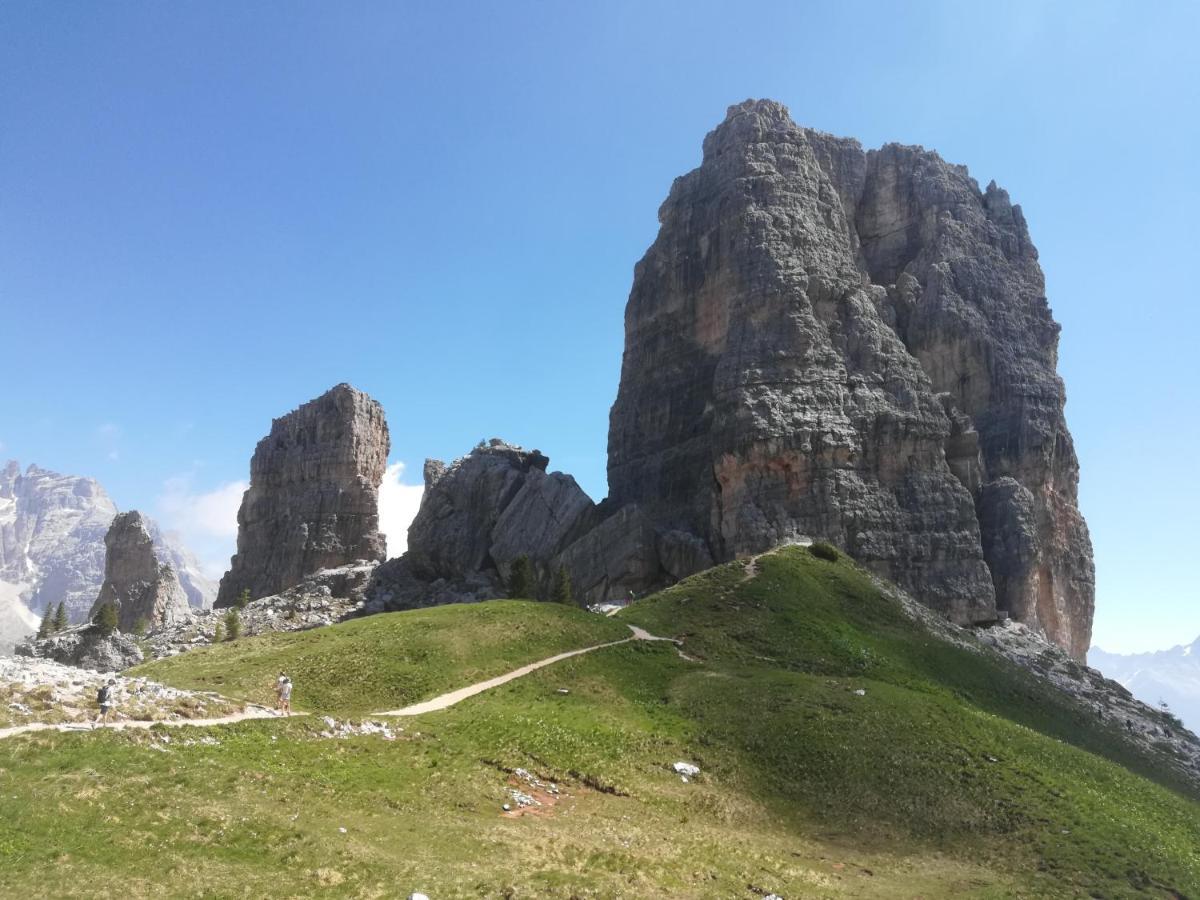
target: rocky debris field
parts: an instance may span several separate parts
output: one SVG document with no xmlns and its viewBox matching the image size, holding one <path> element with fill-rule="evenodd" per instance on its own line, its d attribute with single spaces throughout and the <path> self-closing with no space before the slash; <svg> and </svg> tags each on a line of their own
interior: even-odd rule
<svg viewBox="0 0 1200 900">
<path fill-rule="evenodd" d="M 340 721 L 330 716 L 323 716 L 321 721 L 325 727 L 319 734 L 320 738 L 331 739 L 370 735 L 375 735 L 389 741 L 396 740 L 399 733 L 403 733 L 404 728 L 383 722 L 365 719 L 357 724 L 351 721 Z"/>
<path fill-rule="evenodd" d="M 1068 652 L 1024 624 L 1003 617 L 988 627 L 970 628 L 955 625 L 893 585 L 879 579 L 873 579 L 877 587 L 899 604 L 911 618 L 920 622 L 937 637 L 974 652 L 984 652 L 987 647 L 1032 673 L 1094 712 L 1098 719 L 1110 723 L 1143 749 L 1170 758 L 1175 768 L 1191 779 L 1200 782 L 1200 739 L 1173 716 L 1138 700 L 1123 686 L 1075 659 Z"/>
<path fill-rule="evenodd" d="M 362 592 L 375 568 L 375 563 L 362 562 L 347 566 L 317 572 L 295 586 L 279 594 L 258 599 L 237 612 L 243 637 L 267 633 L 305 630 L 332 624 L 354 616 L 363 611 Z M 149 635 L 143 643 L 154 658 L 170 656 L 213 643 L 219 628 L 226 633 L 224 621 L 229 609 L 200 610 L 187 620 Z"/>
<path fill-rule="evenodd" d="M 20 657 L 0 657 L 0 728 L 35 723 L 57 723 L 90 722 L 97 714 L 96 694 L 110 678 L 116 680 L 116 720 L 131 719 L 145 721 L 172 721 L 227 716 L 240 711 L 244 705 L 214 693 L 179 690 L 142 678 L 132 678 L 64 665 L 51 660 Z"/>
<path fill-rule="evenodd" d="M 1173 716 L 1138 700 L 1122 685 L 1074 659 L 1067 653 L 1021 623 L 1008 620 L 978 632 L 979 641 L 999 652 L 1011 661 L 1031 671 L 1094 712 L 1097 718 L 1123 730 L 1132 741 L 1149 751 L 1168 755 L 1178 770 L 1200 783 L 1200 739 Z"/>
</svg>

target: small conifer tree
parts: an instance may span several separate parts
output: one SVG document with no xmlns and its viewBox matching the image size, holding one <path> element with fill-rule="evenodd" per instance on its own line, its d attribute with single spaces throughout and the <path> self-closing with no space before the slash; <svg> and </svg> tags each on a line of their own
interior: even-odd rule
<svg viewBox="0 0 1200 900">
<path fill-rule="evenodd" d="M 238 595 L 235 601 L 234 606 L 238 609 L 244 609 L 251 601 L 250 592 L 248 588 L 244 588 Z"/>
<path fill-rule="evenodd" d="M 556 572 L 551 591 L 551 597 L 552 601 L 570 605 L 574 604 L 573 594 L 570 576 L 565 567 L 561 565 Z"/>
<path fill-rule="evenodd" d="M 508 581 L 508 598 L 529 598 L 533 595 L 534 579 L 532 565 L 527 556 L 522 555 L 514 559 L 512 565 Z"/>
<path fill-rule="evenodd" d="M 237 640 L 240 636 L 240 619 L 236 609 L 230 609 L 226 614 L 224 618 L 225 634 L 225 641 L 231 641 Z"/>
<path fill-rule="evenodd" d="M 48 605 L 40 624 L 37 633 L 37 638 L 42 639 L 48 637 L 52 632 L 53 626 L 54 612 L 52 606 Z"/>
<path fill-rule="evenodd" d="M 53 622 L 53 632 L 57 633 L 66 630 L 69 626 L 68 616 L 65 607 L 65 602 L 60 601 L 55 612 Z"/>
<path fill-rule="evenodd" d="M 222 621 L 218 620 L 215 627 L 212 642 L 217 643 L 223 642 L 225 638 L 224 626 Z"/>
<path fill-rule="evenodd" d="M 95 624 L 100 634 L 106 637 L 111 635 L 118 630 L 118 615 L 116 606 L 112 603 L 105 603 L 98 610 L 95 620 Z"/>
<path fill-rule="evenodd" d="M 132 630 L 132 634 L 143 638 L 147 633 L 149 629 L 149 623 L 147 618 L 143 616 L 138 619 L 134 624 Z"/>
</svg>

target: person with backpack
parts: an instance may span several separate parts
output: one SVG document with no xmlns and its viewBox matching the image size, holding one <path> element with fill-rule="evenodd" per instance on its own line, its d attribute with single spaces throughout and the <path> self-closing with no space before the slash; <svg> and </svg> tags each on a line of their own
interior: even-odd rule
<svg viewBox="0 0 1200 900">
<path fill-rule="evenodd" d="M 107 724 L 110 713 L 115 705 L 116 683 L 115 679 L 109 679 L 108 682 L 100 687 L 97 693 L 97 701 L 99 708 L 99 712 L 92 725 L 101 724 Z"/>
</svg>

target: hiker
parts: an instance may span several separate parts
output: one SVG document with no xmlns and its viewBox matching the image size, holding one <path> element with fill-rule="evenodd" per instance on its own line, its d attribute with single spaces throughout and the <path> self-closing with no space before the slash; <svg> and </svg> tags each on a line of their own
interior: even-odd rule
<svg viewBox="0 0 1200 900">
<path fill-rule="evenodd" d="M 290 678 L 281 672 L 277 684 L 277 709 L 285 715 L 290 715 L 290 704 L 293 686 Z"/>
<path fill-rule="evenodd" d="M 99 712 L 94 721 L 93 725 L 100 723 L 107 724 L 109 715 L 115 703 L 115 695 L 116 683 L 115 679 L 110 679 L 107 683 L 101 686 L 97 694 L 97 700 L 99 707 Z"/>
</svg>

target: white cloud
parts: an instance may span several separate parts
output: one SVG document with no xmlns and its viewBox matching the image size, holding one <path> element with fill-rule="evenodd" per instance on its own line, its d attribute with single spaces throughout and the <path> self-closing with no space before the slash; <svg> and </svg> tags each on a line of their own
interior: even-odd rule
<svg viewBox="0 0 1200 900">
<path fill-rule="evenodd" d="M 408 527 L 419 508 L 423 493 L 423 485 L 404 484 L 403 477 L 405 465 L 402 461 L 389 464 L 379 491 L 379 510 L 380 530 L 387 536 L 387 550 L 389 558 L 398 556 L 406 550 Z"/>
<path fill-rule="evenodd" d="M 193 489 L 193 474 L 186 474 L 167 479 L 163 485 L 163 490 L 157 499 L 158 517 L 165 530 L 179 532 L 185 545 L 197 555 L 207 575 L 217 577 L 223 574 L 236 545 L 237 529 L 237 513 L 244 492 L 248 485 L 243 481 L 228 482 L 206 491 Z"/>
<path fill-rule="evenodd" d="M 108 422 L 95 427 L 95 438 L 104 452 L 109 461 L 118 461 L 120 457 L 119 446 L 122 431 L 121 427 L 114 423 Z"/>
</svg>

